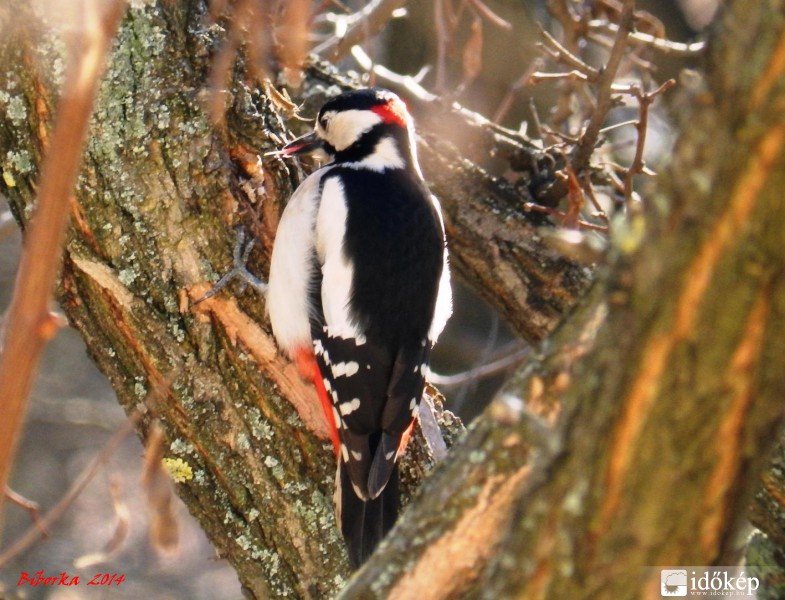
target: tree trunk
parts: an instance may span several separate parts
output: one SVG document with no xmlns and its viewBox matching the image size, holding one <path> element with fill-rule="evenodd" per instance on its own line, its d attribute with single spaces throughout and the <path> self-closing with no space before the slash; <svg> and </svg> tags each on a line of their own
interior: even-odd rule
<svg viewBox="0 0 785 600">
<path fill-rule="evenodd" d="M 586 301 L 548 345 L 552 350 L 521 373 L 424 485 L 388 542 L 343 592 L 345 598 L 656 597 L 654 582 L 642 565 L 716 564 L 731 560 L 732 543 L 780 417 L 785 375 L 776 365 L 785 339 L 782 216 L 785 178 L 782 2 L 731 2 L 715 33 L 706 80 L 694 82 L 685 100 L 684 131 L 671 167 L 648 196 L 645 213 L 615 230 L 612 259 Z M 234 565 L 245 588 L 254 597 L 328 598 L 343 587 L 348 568 L 332 513 L 333 465 L 317 401 L 294 367 L 277 355 L 260 300 L 253 292 L 192 304 L 230 264 L 234 225 L 244 224 L 260 241 L 251 263 L 254 272 L 266 274 L 278 215 L 300 176 L 291 164 L 257 157 L 277 147 L 287 131 L 279 107 L 244 79 L 241 63 L 233 72 L 223 125 L 210 123 L 203 92 L 222 29 L 207 26 L 205 3 L 161 1 L 128 10 L 103 82 L 73 211 L 58 297 L 128 412 L 146 406 L 139 433 L 145 438 L 154 417 L 164 425 L 168 457 L 186 460 L 194 475 L 177 489 L 221 553 Z M 592 274 L 545 247 L 521 207 L 526 193 L 489 176 L 481 158 L 493 146 L 518 169 L 531 169 L 542 157 L 527 141 L 444 105 L 419 108 L 425 176 L 444 205 L 455 269 L 499 308 L 521 335 L 534 342 L 546 337 L 586 290 Z M 31 215 L 37 172 L 55 102 L 59 49 L 54 34 L 25 31 L 3 41 L 0 56 L 9 69 L 0 74 L 2 189 L 22 223 Z M 316 105 L 340 76 L 317 64 L 308 71 L 303 97 Z M 471 141 L 452 145 L 437 133 L 437 122 L 466 133 Z"/>
</svg>

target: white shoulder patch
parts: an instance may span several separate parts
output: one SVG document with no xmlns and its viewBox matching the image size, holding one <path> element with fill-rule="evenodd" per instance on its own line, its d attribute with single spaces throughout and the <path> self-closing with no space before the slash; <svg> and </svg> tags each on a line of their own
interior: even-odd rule
<svg viewBox="0 0 785 600">
<path fill-rule="evenodd" d="M 331 177 L 324 182 L 321 202 L 316 219 L 316 250 L 323 276 L 321 293 L 322 305 L 325 320 L 330 336 L 348 338 L 362 337 L 363 333 L 358 329 L 351 316 L 349 303 L 351 295 L 354 271 L 353 266 L 344 251 L 343 244 L 346 229 L 347 209 L 343 186 L 338 177 Z"/>
</svg>

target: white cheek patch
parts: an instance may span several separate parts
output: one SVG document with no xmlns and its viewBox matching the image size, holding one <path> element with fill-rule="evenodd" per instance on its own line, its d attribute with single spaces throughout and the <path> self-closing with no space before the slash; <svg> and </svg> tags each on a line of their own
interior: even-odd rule
<svg viewBox="0 0 785 600">
<path fill-rule="evenodd" d="M 377 114 L 369 110 L 359 110 L 353 109 L 335 113 L 330 120 L 325 135 L 325 140 L 339 152 L 349 147 L 355 142 L 365 133 L 382 122 L 382 118 Z"/>
</svg>

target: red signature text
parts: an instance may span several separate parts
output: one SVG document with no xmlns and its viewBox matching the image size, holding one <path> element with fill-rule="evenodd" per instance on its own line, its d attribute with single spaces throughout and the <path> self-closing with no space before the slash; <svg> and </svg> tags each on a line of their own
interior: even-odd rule
<svg viewBox="0 0 785 600">
<path fill-rule="evenodd" d="M 80 580 L 78 575 L 74 576 L 62 571 L 59 575 L 47 576 L 42 569 L 32 574 L 22 571 L 17 586 L 27 585 L 32 586 L 76 586 L 80 585 Z M 125 575 L 116 573 L 98 573 L 87 582 L 87 585 L 99 585 L 104 586 L 115 585 L 119 586 L 125 579 Z"/>
</svg>

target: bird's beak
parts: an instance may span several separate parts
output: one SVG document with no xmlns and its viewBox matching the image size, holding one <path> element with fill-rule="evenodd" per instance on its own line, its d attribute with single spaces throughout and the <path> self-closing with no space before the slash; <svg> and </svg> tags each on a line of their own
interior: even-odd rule
<svg viewBox="0 0 785 600">
<path fill-rule="evenodd" d="M 297 155 L 315 152 L 323 148 L 323 140 L 317 136 L 315 132 L 310 133 L 302 136 L 288 143 L 279 151 L 280 155 L 287 156 Z"/>
</svg>

